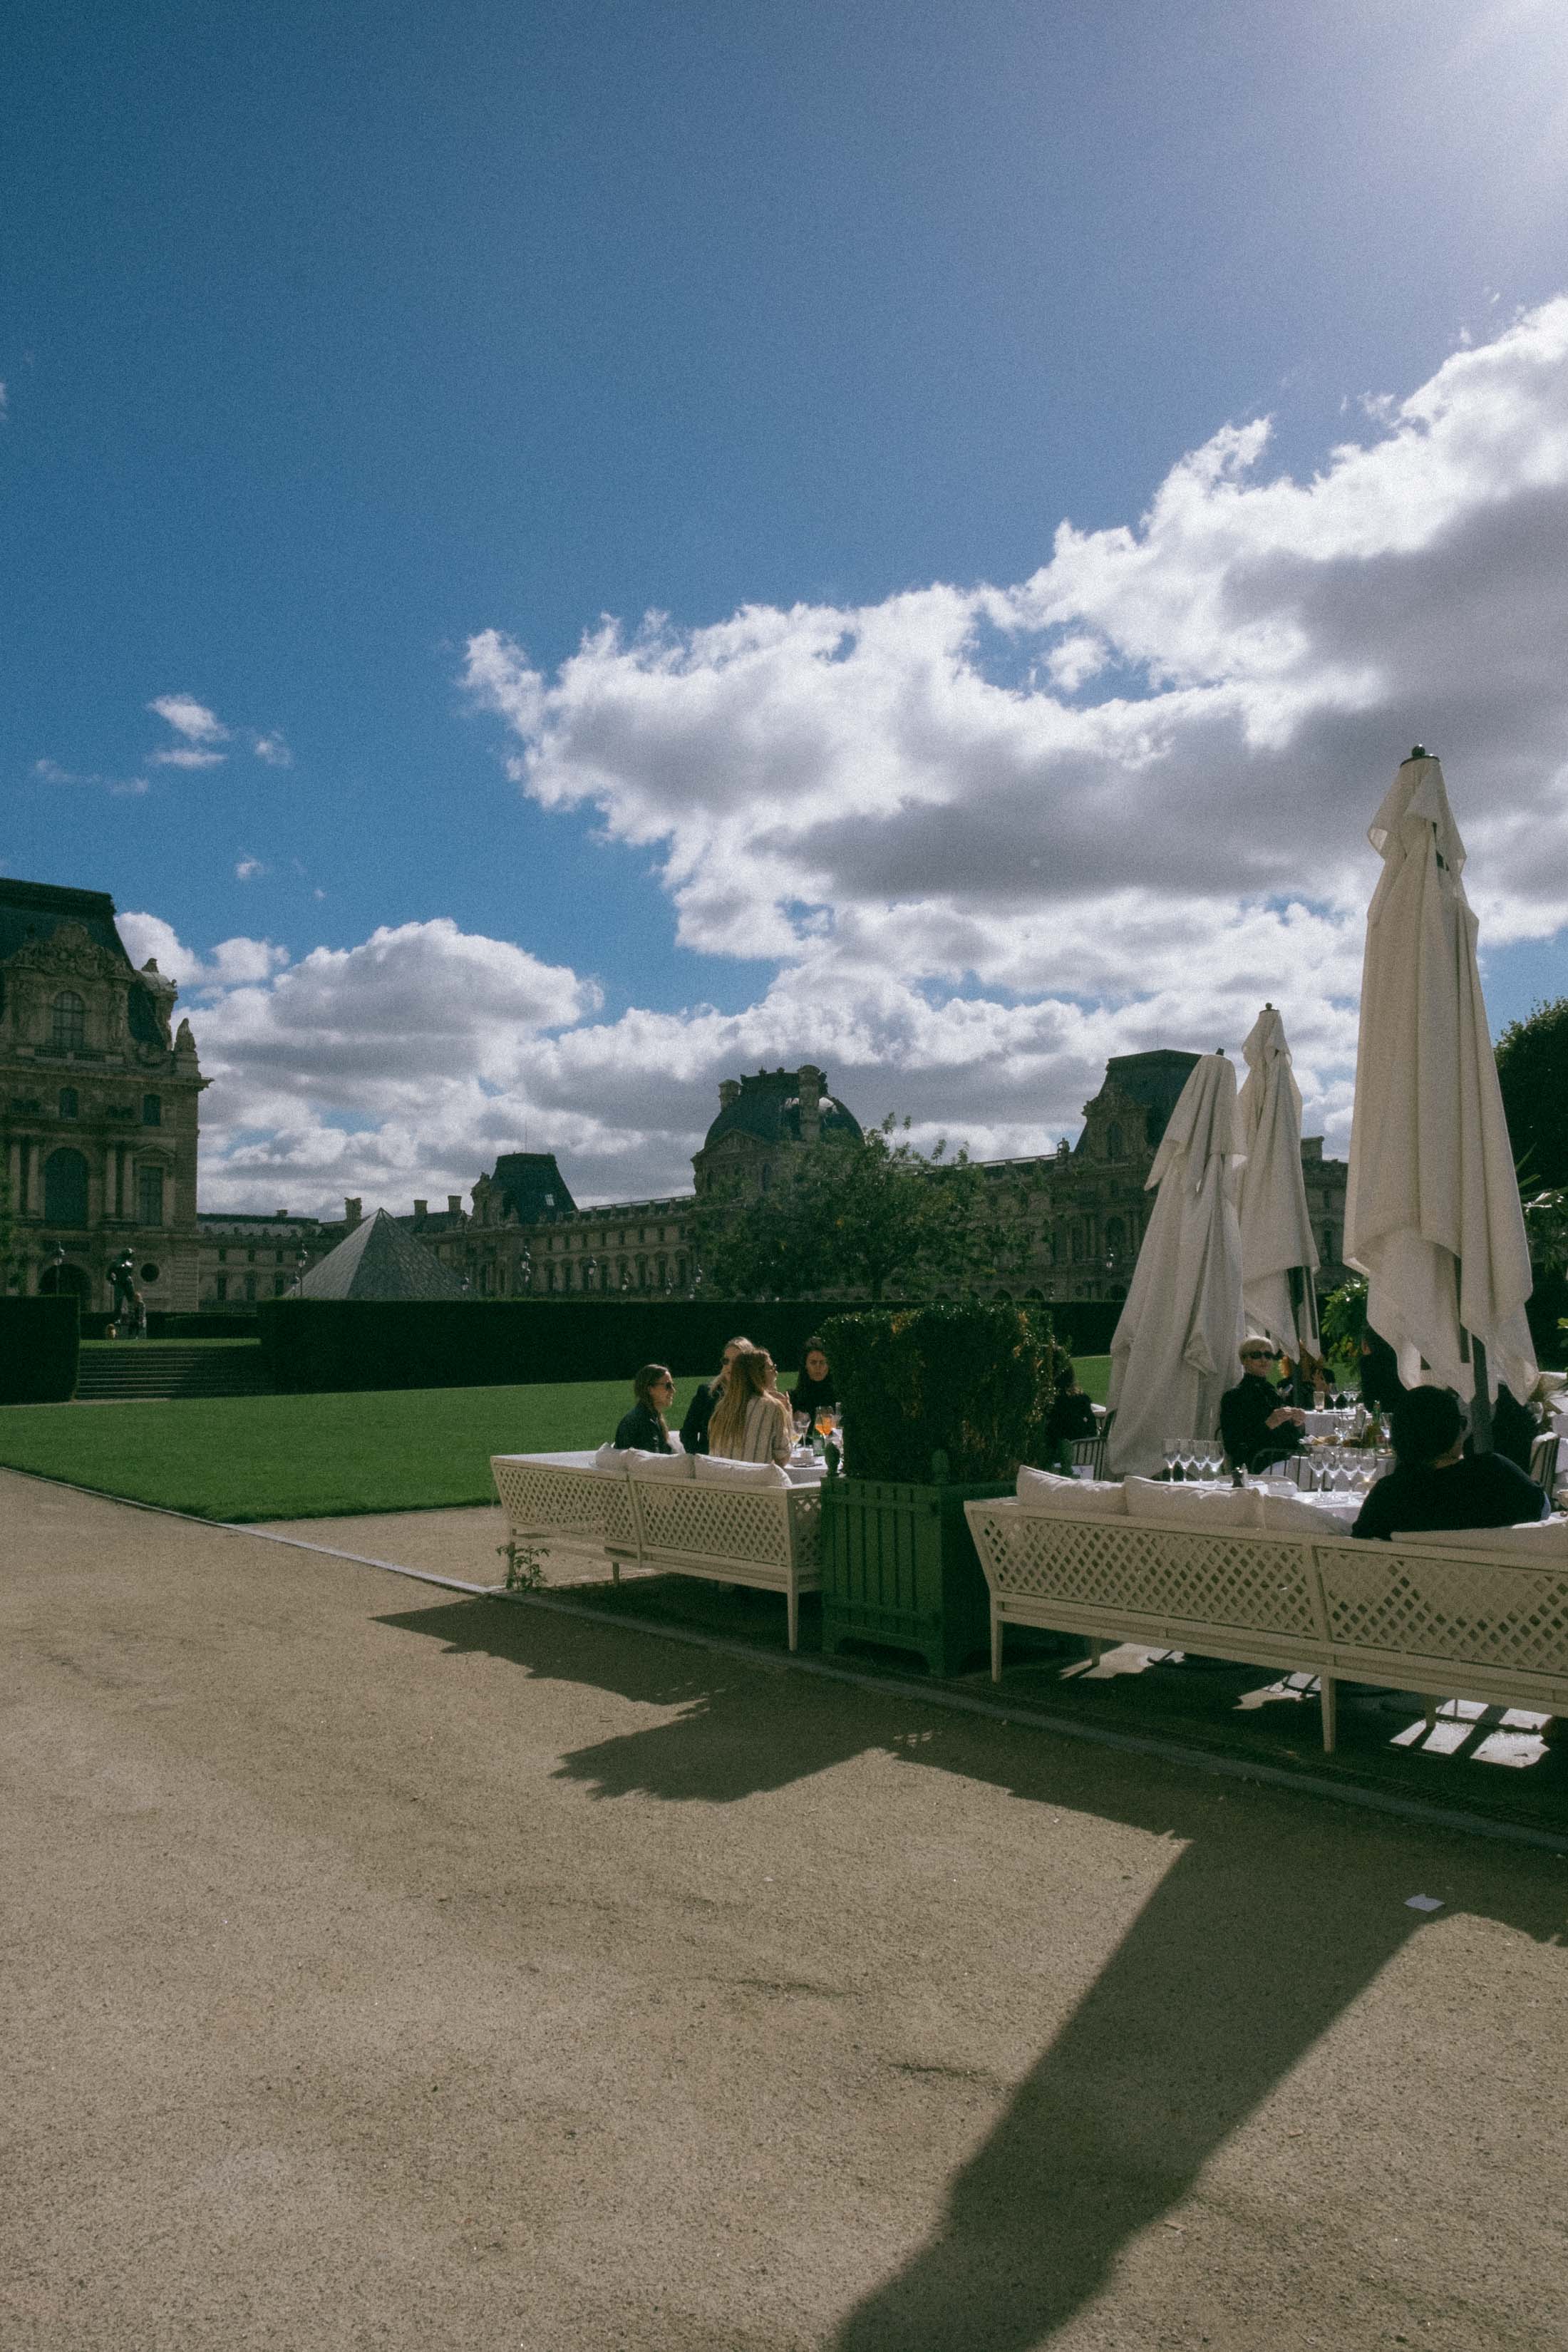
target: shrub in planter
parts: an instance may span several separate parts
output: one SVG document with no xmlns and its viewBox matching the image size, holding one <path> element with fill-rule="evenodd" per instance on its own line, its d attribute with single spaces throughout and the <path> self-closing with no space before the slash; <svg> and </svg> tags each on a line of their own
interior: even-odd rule
<svg viewBox="0 0 1568 2352">
<path fill-rule="evenodd" d="M 932 1478 L 932 1455 L 944 1454 L 946 1476 L 958 1485 L 1013 1479 L 1020 1462 L 1033 1462 L 1042 1447 L 1058 1358 L 1048 1313 L 1037 1308 L 973 1303 L 872 1310 L 832 1318 L 822 1331 L 847 1432 L 847 1467 L 857 1480 L 923 1481 Z"/>
</svg>

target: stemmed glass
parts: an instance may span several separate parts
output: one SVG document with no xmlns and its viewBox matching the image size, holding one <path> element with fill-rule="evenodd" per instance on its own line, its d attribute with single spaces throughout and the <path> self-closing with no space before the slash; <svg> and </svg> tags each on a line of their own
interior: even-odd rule
<svg viewBox="0 0 1568 2352">
<path fill-rule="evenodd" d="M 1179 1436 L 1166 1436 L 1163 1449 L 1167 1480 L 1173 1478 L 1177 1464 L 1182 1455 L 1183 1442 Z"/>
</svg>

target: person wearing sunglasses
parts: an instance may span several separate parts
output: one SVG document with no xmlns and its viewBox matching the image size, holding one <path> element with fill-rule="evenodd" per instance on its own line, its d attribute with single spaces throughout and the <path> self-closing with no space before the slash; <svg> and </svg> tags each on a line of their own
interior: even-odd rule
<svg viewBox="0 0 1568 2352">
<path fill-rule="evenodd" d="M 1239 1352 L 1243 1379 L 1224 1395 L 1221 1404 L 1221 1434 L 1227 1458 L 1236 1468 L 1257 1471 L 1303 1450 L 1304 1412 L 1284 1402 L 1269 1375 L 1279 1360 L 1278 1351 L 1268 1339 L 1255 1333 L 1245 1339 Z"/>
<path fill-rule="evenodd" d="M 667 1366 L 650 1363 L 640 1368 L 634 1380 L 635 1402 L 631 1410 L 622 1418 L 616 1432 L 615 1444 L 617 1448 L 631 1448 L 668 1454 L 675 1453 L 665 1417 L 674 1402 L 674 1381 Z"/>
</svg>

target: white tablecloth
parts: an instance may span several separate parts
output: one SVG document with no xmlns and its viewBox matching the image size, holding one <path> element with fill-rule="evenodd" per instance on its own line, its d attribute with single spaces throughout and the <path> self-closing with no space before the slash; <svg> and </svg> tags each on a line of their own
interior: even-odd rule
<svg viewBox="0 0 1568 2352">
<path fill-rule="evenodd" d="M 1288 1482 L 1248 1482 L 1261 1484 L 1265 1492 L 1274 1491 L 1289 1496 L 1292 1500 L 1306 1503 L 1327 1518 L 1347 1529 L 1352 1527 L 1366 1499 L 1365 1494 L 1339 1491 L 1301 1491 Z"/>
<path fill-rule="evenodd" d="M 1334 1436 L 1348 1433 L 1353 1419 L 1353 1409 L 1310 1409 L 1305 1413 L 1306 1433 L 1310 1436 Z"/>
</svg>

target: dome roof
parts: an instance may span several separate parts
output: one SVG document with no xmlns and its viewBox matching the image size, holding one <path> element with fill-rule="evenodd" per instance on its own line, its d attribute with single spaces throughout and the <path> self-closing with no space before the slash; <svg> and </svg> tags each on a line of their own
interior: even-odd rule
<svg viewBox="0 0 1568 2352">
<path fill-rule="evenodd" d="M 779 1070 L 741 1077 L 737 1090 L 723 1106 L 706 1134 L 703 1150 L 710 1150 L 731 1134 L 746 1134 L 765 1144 L 802 1141 L 800 1071 Z M 819 1131 L 823 1136 L 840 1135 L 858 1141 L 863 1133 L 852 1112 L 837 1098 L 823 1092 L 819 1097 Z"/>
</svg>

